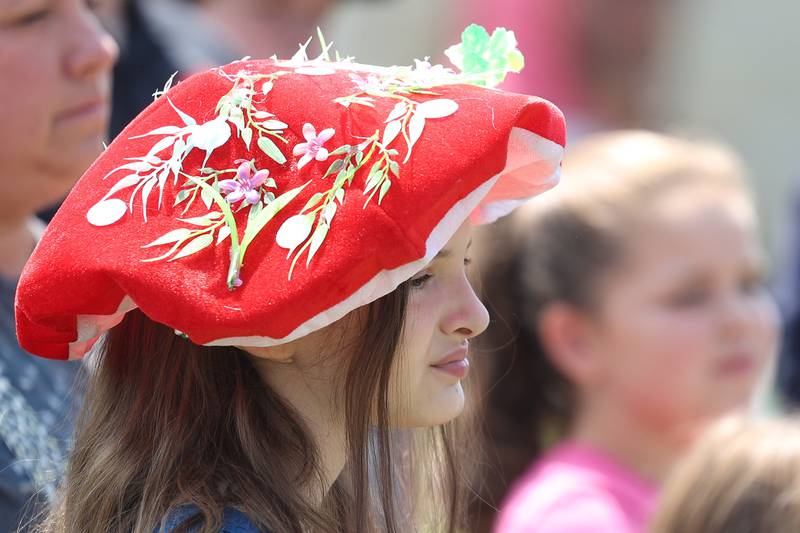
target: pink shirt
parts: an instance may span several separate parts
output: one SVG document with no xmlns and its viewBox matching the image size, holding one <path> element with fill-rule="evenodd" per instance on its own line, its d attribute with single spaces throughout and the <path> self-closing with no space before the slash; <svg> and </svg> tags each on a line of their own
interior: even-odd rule
<svg viewBox="0 0 800 533">
<path fill-rule="evenodd" d="M 503 505 L 494 532 L 501 533 L 644 533 L 656 503 L 657 488 L 606 455 L 585 445 L 569 442 L 558 446 L 540 460 L 515 484 Z"/>
</svg>

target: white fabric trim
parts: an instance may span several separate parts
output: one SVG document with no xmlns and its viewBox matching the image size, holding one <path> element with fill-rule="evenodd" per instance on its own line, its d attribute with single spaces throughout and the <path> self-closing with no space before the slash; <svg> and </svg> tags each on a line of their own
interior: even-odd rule
<svg viewBox="0 0 800 533">
<path fill-rule="evenodd" d="M 500 179 L 499 187 L 505 188 L 510 184 L 519 190 L 519 198 L 509 198 L 507 194 L 500 194 L 503 200 L 483 202 L 471 215 L 471 221 L 476 225 L 490 223 L 508 214 L 534 196 L 553 187 L 559 182 L 561 173 L 561 163 L 564 152 L 563 146 L 523 128 L 513 127 L 510 134 L 505 168 L 498 175 Z M 494 191 L 489 191 L 488 195 L 490 199 Z"/>
<path fill-rule="evenodd" d="M 129 296 L 125 295 L 118 306 L 117 311 L 110 315 L 77 315 L 77 337 L 76 341 L 69 343 L 69 354 L 68 358 L 71 360 L 80 359 L 90 348 L 93 343 L 98 339 L 101 334 L 115 326 L 121 321 L 126 313 L 138 307 Z"/>
</svg>

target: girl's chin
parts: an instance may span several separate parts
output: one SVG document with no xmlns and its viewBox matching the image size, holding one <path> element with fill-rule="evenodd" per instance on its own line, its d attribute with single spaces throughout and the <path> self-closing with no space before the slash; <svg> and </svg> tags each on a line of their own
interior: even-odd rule
<svg viewBox="0 0 800 533">
<path fill-rule="evenodd" d="M 446 424 L 461 415 L 464 410 L 465 404 L 465 396 L 461 383 L 458 382 L 442 390 L 435 400 L 435 405 L 432 405 L 426 426 L 434 426 Z"/>
</svg>

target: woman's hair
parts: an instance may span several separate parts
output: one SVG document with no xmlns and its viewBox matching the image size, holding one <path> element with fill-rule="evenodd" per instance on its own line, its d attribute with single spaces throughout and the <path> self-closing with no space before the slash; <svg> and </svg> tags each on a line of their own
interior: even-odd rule
<svg viewBox="0 0 800 533">
<path fill-rule="evenodd" d="M 572 148 L 564 162 L 562 180 L 558 187 L 534 199 L 481 236 L 479 260 L 484 297 L 493 319 L 488 329 L 477 341 L 485 355 L 485 381 L 490 387 L 486 393 L 487 452 L 496 458 L 486 468 L 484 498 L 496 506 L 505 494 L 509 480 L 516 479 L 545 448 L 564 437 L 576 410 L 575 389 L 552 362 L 541 342 L 538 327 L 540 314 L 553 303 L 565 303 L 590 312 L 597 306 L 601 283 L 626 256 L 627 233 L 647 216 L 647 206 L 660 195 L 678 193 L 688 201 L 699 187 L 747 201 L 740 163 L 730 152 L 714 144 L 690 142 L 643 131 L 624 131 L 594 136 Z"/>
<path fill-rule="evenodd" d="M 363 333 L 344 359 L 345 422 L 349 453 L 347 465 L 326 496 L 321 509 L 304 499 L 303 487 L 321 478 L 317 449 L 298 413 L 263 381 L 246 353 L 234 347 L 198 346 L 136 310 L 127 314 L 122 323 L 110 331 L 96 361 L 76 431 L 76 440 L 57 506 L 41 526 L 42 533 L 152 533 L 166 516 L 190 504 L 200 511 L 174 531 L 181 532 L 199 526 L 202 533 L 219 532 L 225 508 L 241 510 L 257 527 L 276 533 L 319 531 L 323 532 L 406 531 L 431 507 L 438 512 L 428 530 L 453 531 L 460 526 L 464 497 L 457 458 L 462 449 L 453 446 L 455 424 L 423 430 L 390 430 L 386 389 L 404 325 L 408 283 L 366 307 Z M 424 493 L 428 507 L 418 508 L 413 500 L 419 483 L 429 484 Z"/>
<path fill-rule="evenodd" d="M 800 524 L 800 424 L 800 419 L 758 420 L 729 419 L 723 421 L 701 440 L 693 451 L 678 465 L 665 485 L 659 509 L 653 524 L 653 533 L 751 533 L 755 532 L 794 533 Z"/>
</svg>

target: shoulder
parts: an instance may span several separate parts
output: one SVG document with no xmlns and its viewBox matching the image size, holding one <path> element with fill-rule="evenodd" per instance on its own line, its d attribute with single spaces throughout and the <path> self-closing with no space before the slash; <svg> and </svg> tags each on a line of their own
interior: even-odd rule
<svg viewBox="0 0 800 533">
<path fill-rule="evenodd" d="M 245 514 L 237 510 L 231 509 L 227 509 L 224 515 L 224 519 L 222 529 L 220 533 L 270 533 L 266 531 L 258 529 Z"/>
<path fill-rule="evenodd" d="M 629 531 L 625 514 L 608 490 L 601 476 L 590 470 L 572 464 L 546 458 L 533 466 L 515 485 L 501 509 L 496 530 L 502 533 L 521 533 L 531 531 L 546 533 L 573 532 L 616 533 Z"/>
<path fill-rule="evenodd" d="M 268 531 L 259 529 L 253 523 L 245 514 L 237 510 L 228 508 L 224 511 L 223 522 L 219 533 L 271 533 Z M 156 533 L 171 533 L 182 523 L 196 514 L 196 510 L 192 508 L 185 508 L 178 511 L 171 513 L 162 526 Z"/>
</svg>

